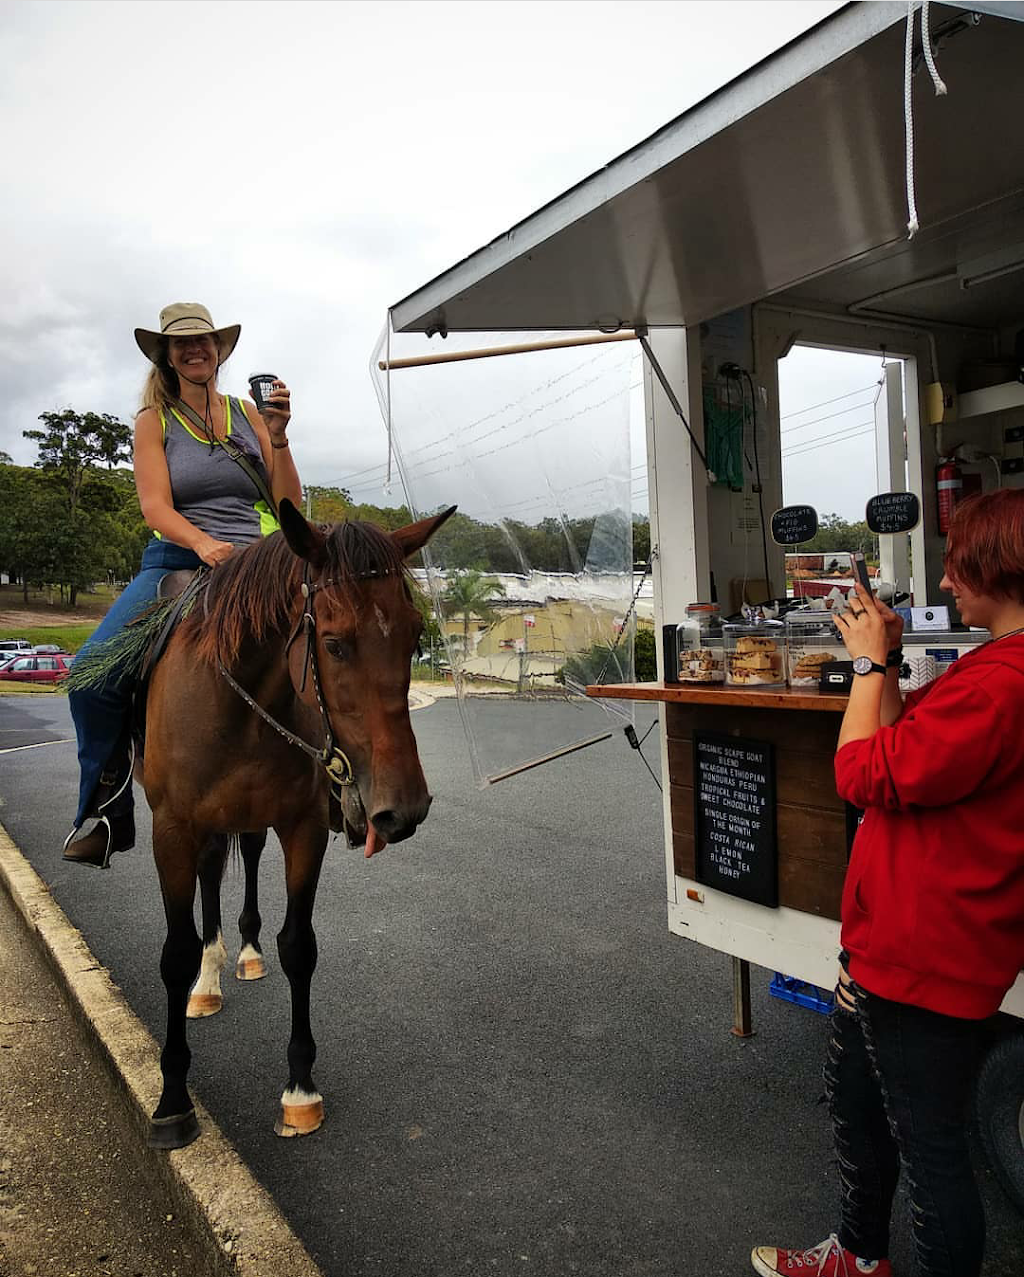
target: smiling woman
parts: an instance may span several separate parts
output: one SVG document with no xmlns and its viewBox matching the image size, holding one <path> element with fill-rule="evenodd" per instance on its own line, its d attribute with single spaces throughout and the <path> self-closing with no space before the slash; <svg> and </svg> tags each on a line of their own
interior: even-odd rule
<svg viewBox="0 0 1024 1277">
<path fill-rule="evenodd" d="M 168 571 L 215 567 L 235 550 L 277 529 L 276 504 L 284 497 L 300 504 L 301 487 L 287 442 L 291 393 L 279 380 L 258 413 L 252 402 L 218 392 L 217 373 L 240 339 L 240 324 L 216 327 L 206 307 L 193 301 L 164 307 L 158 330 L 135 329 L 136 344 L 151 363 L 135 425 L 134 472 L 141 510 L 154 535 L 144 552 L 141 572 L 123 592 L 85 647 L 111 641 L 137 613 L 154 601 L 161 580 Z M 63 853 L 66 860 L 105 868 L 113 851 L 127 850 L 135 843 L 129 722 L 132 682 L 114 669 L 102 686 L 73 691 L 69 699 L 78 737 L 81 774 L 78 811 Z M 89 833 L 75 837 L 91 816 L 99 821 Z"/>
</svg>

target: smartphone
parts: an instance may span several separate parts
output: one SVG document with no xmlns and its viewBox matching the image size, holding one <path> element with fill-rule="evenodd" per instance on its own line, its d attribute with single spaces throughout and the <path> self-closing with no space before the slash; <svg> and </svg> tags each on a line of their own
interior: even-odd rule
<svg viewBox="0 0 1024 1277">
<path fill-rule="evenodd" d="M 858 551 L 852 553 L 851 558 L 854 569 L 857 576 L 864 588 L 870 593 L 872 589 L 871 581 L 869 576 L 864 554 Z"/>
</svg>

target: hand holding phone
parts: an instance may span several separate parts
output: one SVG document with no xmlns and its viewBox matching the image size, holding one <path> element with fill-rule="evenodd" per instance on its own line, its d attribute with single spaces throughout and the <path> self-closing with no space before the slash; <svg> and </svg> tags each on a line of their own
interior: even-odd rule
<svg viewBox="0 0 1024 1277">
<path fill-rule="evenodd" d="M 872 591 L 872 586 L 866 563 L 865 557 L 862 552 L 857 551 L 852 553 L 851 557 L 855 573 L 863 586 L 870 594 Z"/>
</svg>

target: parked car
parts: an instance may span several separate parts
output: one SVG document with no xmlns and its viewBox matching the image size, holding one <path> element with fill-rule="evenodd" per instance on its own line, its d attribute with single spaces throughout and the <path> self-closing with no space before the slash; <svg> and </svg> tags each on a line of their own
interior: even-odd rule
<svg viewBox="0 0 1024 1277">
<path fill-rule="evenodd" d="M 64 648 L 57 644 L 36 644 L 31 650 L 38 655 L 69 655 Z"/>
<path fill-rule="evenodd" d="M 31 653 L 35 650 L 29 640 L 21 638 L 13 638 L 11 639 L 0 639 L 0 654 L 6 653 L 23 652 Z"/>
<path fill-rule="evenodd" d="M 39 683 L 43 684 L 60 682 L 67 677 L 73 659 L 66 655 L 20 655 L 6 662 L 0 669 L 0 680 Z"/>
</svg>

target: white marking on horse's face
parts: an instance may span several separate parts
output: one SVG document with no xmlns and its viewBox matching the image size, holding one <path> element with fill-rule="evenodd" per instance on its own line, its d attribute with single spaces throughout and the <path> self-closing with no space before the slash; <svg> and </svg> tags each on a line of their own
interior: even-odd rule
<svg viewBox="0 0 1024 1277">
<path fill-rule="evenodd" d="M 383 637 L 386 639 L 389 637 L 391 626 L 378 604 L 374 603 L 374 614 Z"/>
</svg>

